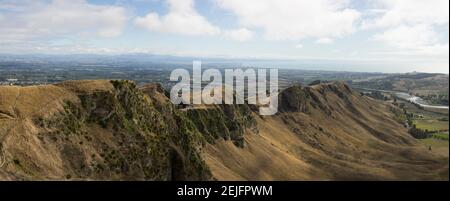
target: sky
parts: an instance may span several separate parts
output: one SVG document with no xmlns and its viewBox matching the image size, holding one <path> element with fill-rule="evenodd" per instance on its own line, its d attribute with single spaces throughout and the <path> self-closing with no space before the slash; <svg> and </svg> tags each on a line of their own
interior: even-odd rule
<svg viewBox="0 0 450 201">
<path fill-rule="evenodd" d="M 345 70 L 387 72 L 410 72 L 414 71 L 449 73 L 449 0 L 271 0 L 0 0 L 0 53 L 17 54 L 116 54 L 143 53 L 179 56 L 251 59 L 270 59 L 319 61 L 325 65 L 336 64 L 334 68 Z"/>
</svg>

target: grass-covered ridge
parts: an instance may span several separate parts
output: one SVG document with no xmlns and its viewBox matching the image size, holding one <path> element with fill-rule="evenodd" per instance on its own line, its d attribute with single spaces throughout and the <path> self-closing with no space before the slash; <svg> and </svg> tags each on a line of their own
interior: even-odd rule
<svg viewBox="0 0 450 201">
<path fill-rule="evenodd" d="M 50 119 L 36 119 L 36 124 L 43 127 L 41 137 L 51 137 L 53 141 L 60 141 L 63 146 L 69 146 L 71 151 L 67 152 L 69 158 L 73 158 L 75 153 L 85 155 L 82 160 L 78 161 L 82 165 L 67 168 L 77 170 L 67 177 L 112 178 L 122 179 L 135 178 L 140 178 L 144 180 L 157 180 L 186 179 L 201 180 L 210 179 L 210 173 L 200 156 L 198 148 L 204 143 L 203 137 L 189 119 L 182 113 L 175 110 L 171 104 L 155 107 L 155 103 L 146 95 L 135 86 L 134 82 L 124 81 L 111 81 L 114 87 L 113 91 L 97 91 L 79 94 L 79 101 L 65 103 L 64 110 L 58 115 Z M 95 139 L 98 133 L 107 133 L 110 143 L 105 142 L 101 139 Z M 83 146 L 91 146 L 95 149 L 89 154 L 85 153 Z"/>
</svg>

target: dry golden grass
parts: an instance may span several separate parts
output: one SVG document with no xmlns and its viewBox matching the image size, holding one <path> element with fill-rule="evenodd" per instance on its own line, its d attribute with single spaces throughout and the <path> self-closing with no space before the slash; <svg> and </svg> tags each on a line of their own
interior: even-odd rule
<svg viewBox="0 0 450 201">
<path fill-rule="evenodd" d="M 443 157 L 428 151 L 416 140 L 410 136 L 405 128 L 393 120 L 387 104 L 351 93 L 345 94 L 351 105 L 332 92 L 327 90 L 327 85 L 314 86 L 312 92 L 332 111 L 331 115 L 318 108 L 311 110 L 307 113 L 297 112 L 283 113 L 276 116 L 258 119 L 260 134 L 249 133 L 245 136 L 246 147 L 242 149 L 237 148 L 230 143 L 221 141 L 216 145 L 209 145 L 206 150 L 205 158 L 212 171 L 214 176 L 220 180 L 233 180 L 237 179 L 252 180 L 448 180 L 448 157 Z"/>
<path fill-rule="evenodd" d="M 112 90 L 112 85 L 107 81 L 70 81 L 55 85 L 35 86 L 24 87 L 10 86 L 0 86 L 0 135 L 1 151 L 0 156 L 9 159 L 3 166 L 0 173 L 0 179 L 4 179 L 25 178 L 29 180 L 54 179 L 59 179 L 64 178 L 67 173 L 64 168 L 64 162 L 60 155 L 62 146 L 57 143 L 50 143 L 44 144 L 38 138 L 39 128 L 32 121 L 37 117 L 50 117 L 63 110 L 64 101 L 70 100 L 74 101 L 78 100 L 77 96 L 77 92 L 91 92 L 95 90 Z M 18 158 L 21 159 L 19 164 L 13 161 Z M 0 163 L 4 162 L 0 159 Z"/>
</svg>

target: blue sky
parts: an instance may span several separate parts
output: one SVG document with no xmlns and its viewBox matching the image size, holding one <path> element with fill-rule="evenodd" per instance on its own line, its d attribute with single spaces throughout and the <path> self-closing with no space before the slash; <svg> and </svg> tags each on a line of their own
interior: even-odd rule
<svg viewBox="0 0 450 201">
<path fill-rule="evenodd" d="M 448 73 L 449 60 L 448 23 L 449 15 L 448 0 L 309 0 L 106 0 L 0 0 L 0 53 L 22 54 L 27 53 L 67 54 L 82 53 L 107 54 L 144 53 L 167 55 L 203 57 L 244 58 L 306 60 L 317 60 L 330 66 L 317 65 L 324 69 L 366 71 L 401 72 L 419 71 Z"/>
</svg>

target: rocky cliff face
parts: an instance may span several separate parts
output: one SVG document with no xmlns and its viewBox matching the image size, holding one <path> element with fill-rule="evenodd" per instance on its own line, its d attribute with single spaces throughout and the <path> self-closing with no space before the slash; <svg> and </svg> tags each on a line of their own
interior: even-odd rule
<svg viewBox="0 0 450 201">
<path fill-rule="evenodd" d="M 185 114 L 177 110 L 170 104 L 163 99 L 158 100 L 163 94 L 154 94 L 152 98 L 136 87 L 134 83 L 126 81 L 103 81 L 101 85 L 107 85 L 108 90 L 87 90 L 76 86 L 81 83 L 64 83 L 57 86 L 66 90 L 66 97 L 72 96 L 72 100 L 64 99 L 51 104 L 63 106 L 52 114 L 43 113 L 20 119 L 9 125 L 14 127 L 7 133 L 1 133 L 5 137 L 2 143 L 3 152 L 6 162 L 2 170 L 13 178 L 26 179 L 66 179 L 137 180 L 211 180 L 210 172 L 200 156 L 198 148 L 204 143 L 204 139 Z M 21 136 L 28 142 L 22 142 L 15 146 L 16 136 Z M 39 153 L 33 153 L 33 149 L 37 149 Z"/>
<path fill-rule="evenodd" d="M 213 144 L 218 139 L 230 140 L 237 146 L 242 148 L 245 146 L 244 135 L 249 130 L 258 134 L 258 130 L 254 114 L 248 105 L 220 105 L 218 106 L 212 106 L 207 108 L 187 110 L 187 116 L 192 121 L 208 142 Z"/>
<path fill-rule="evenodd" d="M 280 107 L 280 112 L 299 112 L 308 113 L 313 110 L 319 109 L 326 113 L 331 113 L 333 109 L 329 104 L 328 97 L 335 96 L 347 104 L 348 107 L 352 107 L 353 103 L 350 99 L 359 95 L 352 91 L 349 86 L 344 83 L 340 82 L 334 82 L 336 83 L 320 84 L 306 87 L 300 86 L 294 86 L 287 89 L 282 92 L 279 97 Z"/>
</svg>

